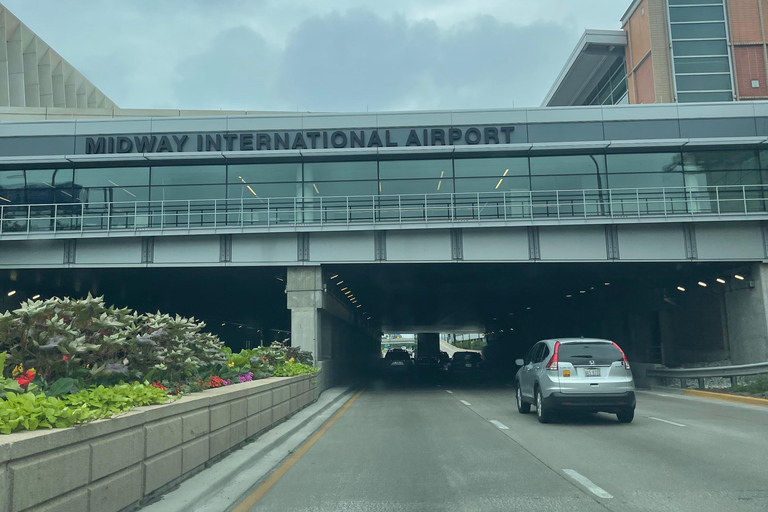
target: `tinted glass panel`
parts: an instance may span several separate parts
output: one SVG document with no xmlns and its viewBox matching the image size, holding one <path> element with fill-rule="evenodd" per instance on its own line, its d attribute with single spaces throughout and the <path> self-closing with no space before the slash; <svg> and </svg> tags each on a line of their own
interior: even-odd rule
<svg viewBox="0 0 768 512">
<path fill-rule="evenodd" d="M 23 188 L 25 184 L 25 176 L 24 171 L 18 170 L 12 170 L 10 171 L 0 171 L 0 189 L 17 188 Z"/>
<path fill-rule="evenodd" d="M 670 22 L 704 21 L 724 20 L 724 11 L 722 6 L 699 6 L 695 7 L 670 7 Z"/>
<path fill-rule="evenodd" d="M 719 74 L 717 75 L 678 75 L 677 80 L 678 90 L 682 92 L 687 91 L 731 90 L 731 82 L 729 74 Z"/>
<path fill-rule="evenodd" d="M 726 36 L 725 23 L 702 23 L 700 24 L 686 24 L 672 25 L 672 39 L 689 39 L 712 38 L 725 38 Z"/>
<path fill-rule="evenodd" d="M 528 176 L 528 157 L 524 158 L 486 158 L 464 159 L 455 159 L 454 166 L 456 177 L 470 177 L 481 176 L 502 177 L 506 173 L 507 176 Z"/>
<path fill-rule="evenodd" d="M 715 55 L 727 55 L 727 45 L 725 40 L 719 40 L 713 41 L 704 40 L 700 41 L 679 41 L 673 43 L 674 56 Z"/>
<path fill-rule="evenodd" d="M 149 184 L 149 168 L 142 168 L 99 168 L 77 169 L 74 174 L 75 181 L 75 185 L 86 188 L 91 187 L 106 187 L 145 186 Z"/>
<path fill-rule="evenodd" d="M 103 188 L 96 187 L 92 188 L 82 189 L 76 191 L 77 201 L 84 203 L 128 202 L 141 201 L 145 201 L 149 199 L 149 187 L 111 187 Z"/>
<path fill-rule="evenodd" d="M 152 185 L 169 185 L 192 184 L 222 184 L 226 182 L 226 166 L 182 166 L 152 167 L 151 174 L 151 181 Z"/>
<path fill-rule="evenodd" d="M 353 196 L 376 195 L 378 192 L 378 181 L 348 181 L 346 182 L 329 182 L 307 183 L 304 186 L 304 198 L 324 196 Z"/>
<path fill-rule="evenodd" d="M 570 156 L 532 157 L 530 161 L 532 175 L 574 174 L 593 174 L 604 171 L 604 155 L 572 155 Z"/>
<path fill-rule="evenodd" d="M 377 180 L 377 161 L 355 161 L 353 162 L 308 162 L 304 164 L 304 177 L 307 182 L 314 181 L 339 180 Z"/>
<path fill-rule="evenodd" d="M 301 163 L 270 163 L 266 164 L 257 164 L 229 165 L 228 179 L 229 183 L 290 182 L 301 181 Z"/>
<path fill-rule="evenodd" d="M 679 153 L 639 153 L 635 154 L 615 154 L 607 155 L 608 172 L 611 174 L 618 173 L 659 172 L 657 173 L 677 171 L 682 170 L 682 155 Z"/>
<path fill-rule="evenodd" d="M 676 73 L 698 73 L 721 72 L 729 72 L 730 68 L 728 57 L 699 57 L 695 58 L 675 58 L 675 69 Z"/>
<path fill-rule="evenodd" d="M 283 198 L 301 197 L 301 191 L 302 185 L 294 183 L 268 184 L 261 184 L 255 183 L 246 185 L 231 185 L 227 187 L 228 198 L 231 200 L 244 199 L 265 198 L 270 197 L 274 198 L 278 197 Z"/>
<path fill-rule="evenodd" d="M 168 186 L 164 187 L 158 186 L 151 187 L 151 200 L 189 200 L 212 199 L 224 199 L 226 192 L 226 185 L 217 185 L 213 186 L 210 185 L 206 186 Z"/>
<path fill-rule="evenodd" d="M 453 181 L 450 179 L 439 180 L 438 178 L 431 180 L 397 180 L 381 181 L 381 194 L 387 195 L 406 194 L 422 194 L 449 193 L 453 193 Z"/>
<path fill-rule="evenodd" d="M 449 178 L 453 176 L 453 162 L 448 158 L 443 160 L 413 160 L 381 161 L 379 164 L 379 171 L 381 179 L 404 178 L 422 178 L 426 177 L 443 178 Z"/>
<path fill-rule="evenodd" d="M 763 184 L 761 171 L 736 171 L 734 172 L 713 172 L 689 174 L 685 174 L 685 182 L 687 187 L 724 186 L 755 185 Z"/>
<path fill-rule="evenodd" d="M 685 171 L 690 172 L 714 170 L 723 171 L 735 170 L 758 169 L 759 167 L 757 155 L 755 151 L 743 150 L 745 151 L 734 150 L 730 151 L 700 151 L 683 153 Z"/>
<path fill-rule="evenodd" d="M 621 353 L 613 344 L 605 343 L 568 343 L 560 345 L 558 354 L 560 362 L 570 363 L 576 366 L 605 365 L 610 365 L 614 362 L 623 360 Z"/>
<path fill-rule="evenodd" d="M 608 182 L 611 189 L 631 188 L 664 187 L 680 187 L 684 186 L 684 179 L 682 173 L 647 173 L 645 174 L 622 174 L 610 175 Z"/>
<path fill-rule="evenodd" d="M 733 101 L 732 92 L 711 92 L 709 93 L 678 93 L 678 101 L 681 103 L 718 102 Z"/>
<path fill-rule="evenodd" d="M 568 176 L 552 176 L 532 177 L 531 182 L 532 190 L 576 190 L 605 188 L 605 182 L 599 186 L 597 176 L 593 175 L 589 176 L 581 175 L 570 175 Z"/>
<path fill-rule="evenodd" d="M 455 184 L 457 193 L 479 192 L 501 192 L 517 190 L 528 190 L 530 182 L 528 177 L 520 178 L 522 177 L 508 178 L 472 178 L 456 179 Z"/>
</svg>

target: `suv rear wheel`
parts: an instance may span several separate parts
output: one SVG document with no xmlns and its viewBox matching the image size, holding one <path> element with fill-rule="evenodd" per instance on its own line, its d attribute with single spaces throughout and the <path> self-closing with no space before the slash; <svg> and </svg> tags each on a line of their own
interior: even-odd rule
<svg viewBox="0 0 768 512">
<path fill-rule="evenodd" d="M 632 423 L 634 416 L 634 409 L 624 409 L 617 412 L 617 418 L 620 423 Z"/>
<path fill-rule="evenodd" d="M 540 389 L 537 388 L 535 394 L 536 398 L 537 416 L 540 423 L 550 423 L 552 420 L 552 414 L 544 404 L 543 397 Z"/>
<path fill-rule="evenodd" d="M 522 414 L 526 414 L 530 412 L 531 404 L 523 401 L 521 390 L 519 382 L 516 387 L 516 399 L 518 412 Z"/>
</svg>

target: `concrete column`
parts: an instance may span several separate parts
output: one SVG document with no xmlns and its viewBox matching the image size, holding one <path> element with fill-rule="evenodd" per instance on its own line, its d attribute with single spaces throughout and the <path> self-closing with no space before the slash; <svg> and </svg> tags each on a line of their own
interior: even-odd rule
<svg viewBox="0 0 768 512">
<path fill-rule="evenodd" d="M 53 71 L 51 57 L 52 50 L 49 47 L 44 53 L 38 65 L 38 75 L 40 87 L 40 106 L 45 107 L 54 107 L 54 99 L 52 73 Z"/>
<path fill-rule="evenodd" d="M 77 86 L 75 74 L 73 67 L 64 61 L 62 64 L 65 87 L 65 106 L 68 108 L 75 108 L 78 106 L 77 101 Z"/>
<path fill-rule="evenodd" d="M 37 36 L 27 29 L 22 26 L 22 44 L 24 45 L 23 60 L 25 99 L 27 107 L 40 107 L 40 88 L 38 62 L 38 53 L 37 49 L 38 45 Z"/>
<path fill-rule="evenodd" d="M 66 107 L 66 98 L 65 83 L 63 71 L 63 60 L 59 57 L 54 67 L 52 74 L 52 83 L 53 105 L 55 107 Z"/>
<path fill-rule="evenodd" d="M 728 284 L 728 290 L 725 297 L 726 305 L 728 337 L 730 344 L 730 351 L 731 359 L 734 364 L 747 364 L 768 361 L 768 265 L 760 263 L 752 264 L 751 272 L 744 281 L 731 278 Z"/>
<path fill-rule="evenodd" d="M 312 352 L 315 360 L 319 361 L 332 355 L 322 353 L 322 339 L 321 310 L 323 306 L 323 296 L 324 292 L 321 267 L 289 267 L 287 271 L 286 291 L 287 295 L 287 306 L 291 312 L 291 345 Z"/>
<path fill-rule="evenodd" d="M 25 106 L 25 83 L 23 59 L 22 32 L 22 28 L 19 24 L 7 40 L 7 49 L 9 76 L 9 84 L 10 106 L 22 107 Z"/>
<path fill-rule="evenodd" d="M 7 41 L 8 41 L 7 33 L 6 10 L 0 10 L 0 106 L 9 106 L 10 104 L 9 86 Z"/>
</svg>

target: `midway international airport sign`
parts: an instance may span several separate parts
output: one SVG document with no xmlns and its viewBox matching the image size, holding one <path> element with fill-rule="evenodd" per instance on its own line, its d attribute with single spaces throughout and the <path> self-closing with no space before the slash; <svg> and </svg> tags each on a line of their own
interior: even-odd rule
<svg viewBox="0 0 768 512">
<path fill-rule="evenodd" d="M 257 131 L 251 132 L 152 134 L 98 136 L 85 137 L 84 154 L 110 154 L 133 153 L 251 151 L 393 147 L 509 144 L 513 142 L 514 126 L 499 126 L 484 126 L 419 128 L 365 129 L 288 131 Z"/>
</svg>

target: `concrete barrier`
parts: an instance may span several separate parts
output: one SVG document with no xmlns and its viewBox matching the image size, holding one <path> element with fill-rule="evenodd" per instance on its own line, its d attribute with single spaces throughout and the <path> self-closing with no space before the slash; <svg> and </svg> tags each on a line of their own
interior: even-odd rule
<svg viewBox="0 0 768 512">
<path fill-rule="evenodd" d="M 170 404 L 138 408 L 117 417 L 71 428 L 17 433 L 0 437 L 0 512 L 118 512 L 159 494 L 216 461 L 254 437 L 316 400 L 319 394 L 318 375 L 285 378 L 271 378 L 192 394 Z"/>
</svg>

